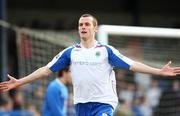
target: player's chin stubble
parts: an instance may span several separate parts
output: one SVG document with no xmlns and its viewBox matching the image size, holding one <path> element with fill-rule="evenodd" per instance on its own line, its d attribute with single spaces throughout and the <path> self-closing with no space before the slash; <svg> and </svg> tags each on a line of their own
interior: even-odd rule
<svg viewBox="0 0 180 116">
<path fill-rule="evenodd" d="M 86 37 L 82 37 L 80 38 L 84 41 L 87 41 L 87 38 Z"/>
</svg>

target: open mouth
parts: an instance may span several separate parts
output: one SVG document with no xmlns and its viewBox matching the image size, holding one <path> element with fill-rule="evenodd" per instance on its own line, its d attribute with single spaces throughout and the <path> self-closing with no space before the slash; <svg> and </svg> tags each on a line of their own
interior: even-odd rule
<svg viewBox="0 0 180 116">
<path fill-rule="evenodd" d="M 82 34 L 86 34 L 88 32 L 84 31 L 81 31 Z"/>
</svg>

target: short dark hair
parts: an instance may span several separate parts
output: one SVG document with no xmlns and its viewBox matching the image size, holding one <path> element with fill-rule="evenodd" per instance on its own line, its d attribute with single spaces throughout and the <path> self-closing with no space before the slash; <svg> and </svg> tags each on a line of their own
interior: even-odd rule
<svg viewBox="0 0 180 116">
<path fill-rule="evenodd" d="M 68 72 L 70 70 L 69 67 L 66 67 L 64 68 L 58 72 L 58 78 L 62 77 L 63 76 L 63 72 Z"/>
<path fill-rule="evenodd" d="M 80 18 L 83 17 L 92 17 L 93 19 L 93 24 L 94 26 L 98 26 L 98 22 L 96 17 L 90 14 L 83 14 L 83 16 L 82 14 Z"/>
</svg>

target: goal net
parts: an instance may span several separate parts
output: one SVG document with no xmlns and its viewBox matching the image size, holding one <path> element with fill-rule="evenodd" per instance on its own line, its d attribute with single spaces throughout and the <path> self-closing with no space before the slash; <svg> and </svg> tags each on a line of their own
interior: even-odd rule
<svg viewBox="0 0 180 116">
<path fill-rule="evenodd" d="M 144 115 L 148 116 L 155 115 L 161 116 L 170 115 L 176 115 L 180 114 L 180 78 L 177 77 L 169 78 L 162 77 L 144 74 L 128 72 L 123 70 L 116 70 L 117 84 L 117 91 L 120 104 L 117 109 L 116 115 Z M 160 68 L 164 65 L 171 60 L 173 66 L 180 66 L 180 29 L 162 28 L 143 27 L 123 26 L 102 25 L 99 27 L 99 31 L 97 37 L 100 41 L 106 44 L 110 44 L 116 48 L 124 55 L 134 60 L 142 62 L 151 66 Z"/>
<path fill-rule="evenodd" d="M 44 30 L 35 30 L 23 28 L 21 28 L 16 30 L 16 36 L 18 51 L 18 61 L 19 77 L 22 77 L 26 75 L 31 73 L 41 67 L 46 65 L 47 63 L 51 61 L 54 56 L 55 56 L 61 51 L 68 46 L 70 46 L 74 44 L 77 40 L 74 38 L 78 38 L 78 35 L 76 31 L 69 31 L 59 32 Z M 50 81 L 54 79 L 57 75 L 58 74 L 54 74 L 49 77 L 48 78 L 33 82 L 29 84 L 22 87 L 21 89 L 23 92 L 23 96 L 25 99 L 24 105 L 25 109 L 27 109 L 32 106 L 36 108 L 38 112 L 41 112 L 43 103 L 44 95 L 46 88 Z M 68 102 L 72 102 L 68 104 L 73 106 L 72 98 L 69 98 Z M 71 95 L 72 94 L 72 88 L 73 87 L 69 86 L 70 92 Z M 69 95 L 71 97 L 73 96 Z"/>
<path fill-rule="evenodd" d="M 9 73 L 16 73 L 16 76 L 21 78 L 22 77 L 31 73 L 41 67 L 44 66 L 53 59 L 54 55 L 55 56 L 61 51 L 68 46 L 70 46 L 74 44 L 78 41 L 78 36 L 77 31 L 71 30 L 73 31 L 60 31 L 62 32 L 51 30 L 37 30 L 26 28 L 22 28 L 2 20 L 0 20 L 0 26 L 3 28 L 8 29 L 8 34 L 9 44 L 8 42 L 9 48 L 9 61 L 8 69 L 9 67 Z M 20 88 L 18 88 L 17 100 L 18 104 L 19 105 L 23 107 L 22 111 L 27 110 L 34 113 L 35 116 L 41 115 L 43 102 L 45 94 L 46 88 L 50 81 L 54 79 L 57 75 L 58 74 L 54 74 L 49 77 L 48 78 L 33 82 L 29 84 L 25 85 Z M 69 96 L 67 104 L 67 115 L 74 115 L 75 111 L 74 107 L 73 100 L 72 86 L 70 85 L 68 86 L 69 90 Z M 13 91 L 9 93 L 13 96 L 15 94 L 14 91 Z M 17 55 L 18 59 L 15 59 Z M 22 92 L 23 96 L 20 95 Z"/>
</svg>

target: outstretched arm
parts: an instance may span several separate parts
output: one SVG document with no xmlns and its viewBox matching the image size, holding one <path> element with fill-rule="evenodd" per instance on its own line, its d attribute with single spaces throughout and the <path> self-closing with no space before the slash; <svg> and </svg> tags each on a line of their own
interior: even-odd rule
<svg viewBox="0 0 180 116">
<path fill-rule="evenodd" d="M 180 67 L 171 67 L 170 64 L 171 66 L 171 61 L 170 61 L 164 66 L 160 69 L 151 67 L 142 63 L 134 61 L 126 57 L 119 53 L 120 52 L 113 47 L 108 45 L 107 47 L 106 45 L 106 47 L 108 54 L 108 58 L 109 62 L 113 67 L 127 69 L 131 70 L 135 72 L 145 73 L 150 74 L 164 76 L 173 76 L 180 75 Z"/>
<path fill-rule="evenodd" d="M 173 76 L 180 75 L 180 67 L 171 67 L 170 64 L 171 66 L 171 62 L 170 60 L 167 64 L 160 69 L 151 67 L 139 62 L 135 62 L 130 66 L 130 70 L 134 71 L 135 72 L 147 73 L 150 74 L 164 76 Z"/>
<path fill-rule="evenodd" d="M 70 65 L 70 55 L 71 51 L 73 48 L 74 47 L 69 47 L 67 48 L 62 51 L 57 55 L 55 56 L 51 62 L 50 62 L 45 66 L 38 69 L 32 73 L 27 76 L 24 77 L 20 79 L 17 79 L 9 75 L 8 76 L 10 79 L 11 80 L 7 81 L 0 83 L 0 92 L 5 92 L 9 90 L 25 84 L 37 80 L 41 78 L 46 77 L 52 73 L 53 72 L 55 72 L 64 68 L 69 65 Z"/>
<path fill-rule="evenodd" d="M 9 90 L 17 87 L 31 82 L 37 80 L 41 78 L 46 77 L 52 73 L 52 72 L 47 66 L 43 66 L 45 67 L 42 67 L 38 69 L 32 73 L 27 76 L 24 77 L 20 79 L 17 79 L 9 75 L 7 76 L 11 79 L 8 81 L 7 81 L 0 83 L 0 92 L 4 92 L 9 91 Z"/>
</svg>

